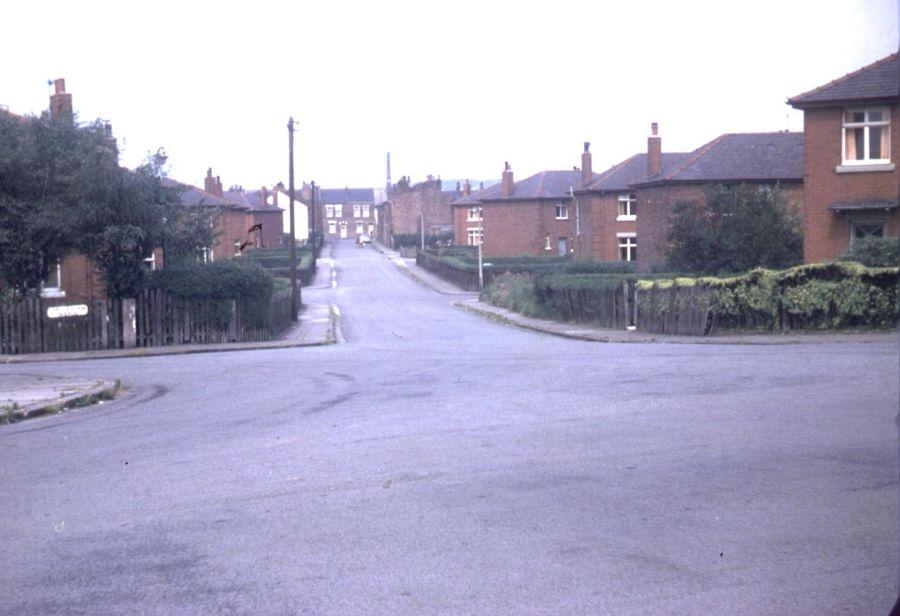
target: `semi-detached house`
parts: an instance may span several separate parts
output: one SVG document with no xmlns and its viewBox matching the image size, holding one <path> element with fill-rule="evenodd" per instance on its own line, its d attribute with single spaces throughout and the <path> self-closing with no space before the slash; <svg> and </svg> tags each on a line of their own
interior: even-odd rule
<svg viewBox="0 0 900 616">
<path fill-rule="evenodd" d="M 790 99 L 789 104 L 804 111 L 804 201 L 803 222 L 805 262 L 817 262 L 836 258 L 855 239 L 867 237 L 900 236 L 900 171 L 897 166 L 900 149 L 900 60 L 895 53 L 836 80 Z"/>
</svg>

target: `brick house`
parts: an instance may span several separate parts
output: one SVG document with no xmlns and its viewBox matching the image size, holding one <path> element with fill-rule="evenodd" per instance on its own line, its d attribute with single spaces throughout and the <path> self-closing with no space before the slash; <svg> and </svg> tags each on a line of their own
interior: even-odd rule
<svg viewBox="0 0 900 616">
<path fill-rule="evenodd" d="M 785 132 L 724 134 L 690 153 L 663 153 L 656 123 L 653 123 L 646 153 L 637 154 L 603 172 L 575 196 L 588 202 L 582 209 L 589 217 L 590 257 L 600 260 L 621 260 L 636 261 L 639 268 L 645 269 L 665 262 L 671 211 L 676 202 L 688 200 L 703 202 L 707 187 L 717 184 L 749 184 L 767 190 L 778 186 L 789 205 L 800 209 L 802 202 L 803 134 Z"/>
<path fill-rule="evenodd" d="M 897 166 L 900 149 L 900 60 L 895 53 L 843 77 L 788 100 L 789 105 L 804 111 L 804 209 L 803 213 L 804 261 L 808 263 L 834 259 L 855 239 L 870 236 L 900 236 L 900 170 Z"/>
<path fill-rule="evenodd" d="M 585 253 L 586 238 L 582 236 L 583 225 L 573 193 L 594 178 L 589 165 L 583 169 L 576 168 L 570 171 L 543 171 L 518 182 L 514 180 L 513 171 L 506 162 L 500 183 L 462 197 L 452 204 L 454 215 L 454 239 L 457 244 L 475 245 L 481 240 L 485 256 L 543 255 L 566 255 L 572 253 L 580 256 Z M 582 157 L 584 168 L 585 154 L 589 162 L 590 155 L 586 144 L 585 153 Z M 476 230 L 480 213 L 481 233 Z"/>
<path fill-rule="evenodd" d="M 246 229 L 253 229 L 251 236 L 245 239 L 253 242 L 253 248 L 273 248 L 282 246 L 283 233 L 289 233 L 289 214 L 279 206 L 279 191 L 277 187 L 271 190 L 264 187 L 256 191 L 245 191 L 242 186 L 233 186 L 223 194 L 225 200 L 243 207 L 245 212 L 249 213 L 249 224 Z M 299 209 L 302 204 L 295 197 L 295 213 L 300 210 L 299 220 L 295 220 L 295 232 L 297 239 L 306 239 L 308 230 L 305 208 Z M 283 199 L 285 205 L 289 208 L 289 199 Z"/>
<path fill-rule="evenodd" d="M 393 246 L 392 237 L 397 234 L 418 234 L 424 222 L 425 235 L 432 235 L 452 231 L 453 221 L 450 203 L 462 196 L 462 187 L 458 184 L 455 190 L 443 190 L 440 178 L 429 175 L 425 181 L 412 185 L 409 178 L 405 176 L 390 188 L 387 200 L 378 205 L 377 238 L 384 244 Z"/>
<path fill-rule="evenodd" d="M 373 188 L 352 188 L 346 187 L 342 189 L 318 189 L 316 225 L 325 239 L 340 239 L 357 236 L 364 233 L 374 236 L 375 230 L 375 194 Z"/>
</svg>

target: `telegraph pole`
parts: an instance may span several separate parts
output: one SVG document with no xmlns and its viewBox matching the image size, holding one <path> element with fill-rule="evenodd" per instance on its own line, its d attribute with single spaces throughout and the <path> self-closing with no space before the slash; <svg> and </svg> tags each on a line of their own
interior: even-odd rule
<svg viewBox="0 0 900 616">
<path fill-rule="evenodd" d="M 312 245 L 313 271 L 316 272 L 317 262 L 317 253 L 320 247 L 320 239 L 318 235 L 316 226 L 317 188 L 315 181 L 312 181 L 310 199 L 311 203 L 310 208 L 310 236 L 312 239 Z"/>
<path fill-rule="evenodd" d="M 289 134 L 289 189 L 290 211 L 290 270 L 291 292 L 291 319 L 296 322 L 298 318 L 298 308 L 300 300 L 300 294 L 297 283 L 297 259 L 295 225 L 295 211 L 294 206 L 295 198 L 294 175 L 294 122 L 291 116 L 287 126 Z"/>
</svg>

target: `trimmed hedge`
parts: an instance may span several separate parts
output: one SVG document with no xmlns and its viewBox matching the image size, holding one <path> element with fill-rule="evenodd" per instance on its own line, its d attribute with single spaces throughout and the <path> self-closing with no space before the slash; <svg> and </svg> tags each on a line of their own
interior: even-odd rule
<svg viewBox="0 0 900 616">
<path fill-rule="evenodd" d="M 223 327 L 228 325 L 231 315 L 231 299 L 240 303 L 245 323 L 248 327 L 269 327 L 269 309 L 274 287 L 273 278 L 266 270 L 254 264 L 235 259 L 223 261 L 210 263 L 193 262 L 156 271 L 150 276 L 148 287 L 163 289 L 170 295 L 181 299 L 207 303 L 208 318 Z"/>
<path fill-rule="evenodd" d="M 666 318 L 677 319 L 678 314 L 688 309 L 706 311 L 710 319 L 710 328 L 782 330 L 795 329 L 824 329 L 854 327 L 884 327 L 896 324 L 898 315 L 898 268 L 870 268 L 854 261 L 799 266 L 779 271 L 759 268 L 742 275 L 724 278 L 708 277 L 659 280 L 642 280 L 638 282 L 639 296 L 640 328 Z"/>
</svg>

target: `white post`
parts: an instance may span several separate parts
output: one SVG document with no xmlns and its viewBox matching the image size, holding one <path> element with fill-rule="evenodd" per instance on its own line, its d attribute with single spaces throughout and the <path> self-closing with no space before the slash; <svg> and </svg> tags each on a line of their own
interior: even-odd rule
<svg viewBox="0 0 900 616">
<path fill-rule="evenodd" d="M 478 248 L 477 252 L 478 256 L 478 264 L 479 286 L 479 290 L 483 289 L 483 281 L 484 283 L 483 274 L 483 263 L 482 242 L 483 238 L 480 238 L 478 244 Z"/>
<path fill-rule="evenodd" d="M 423 252 L 425 249 L 425 241 L 424 218 L 424 212 L 420 212 L 420 230 L 421 248 Z"/>
</svg>

